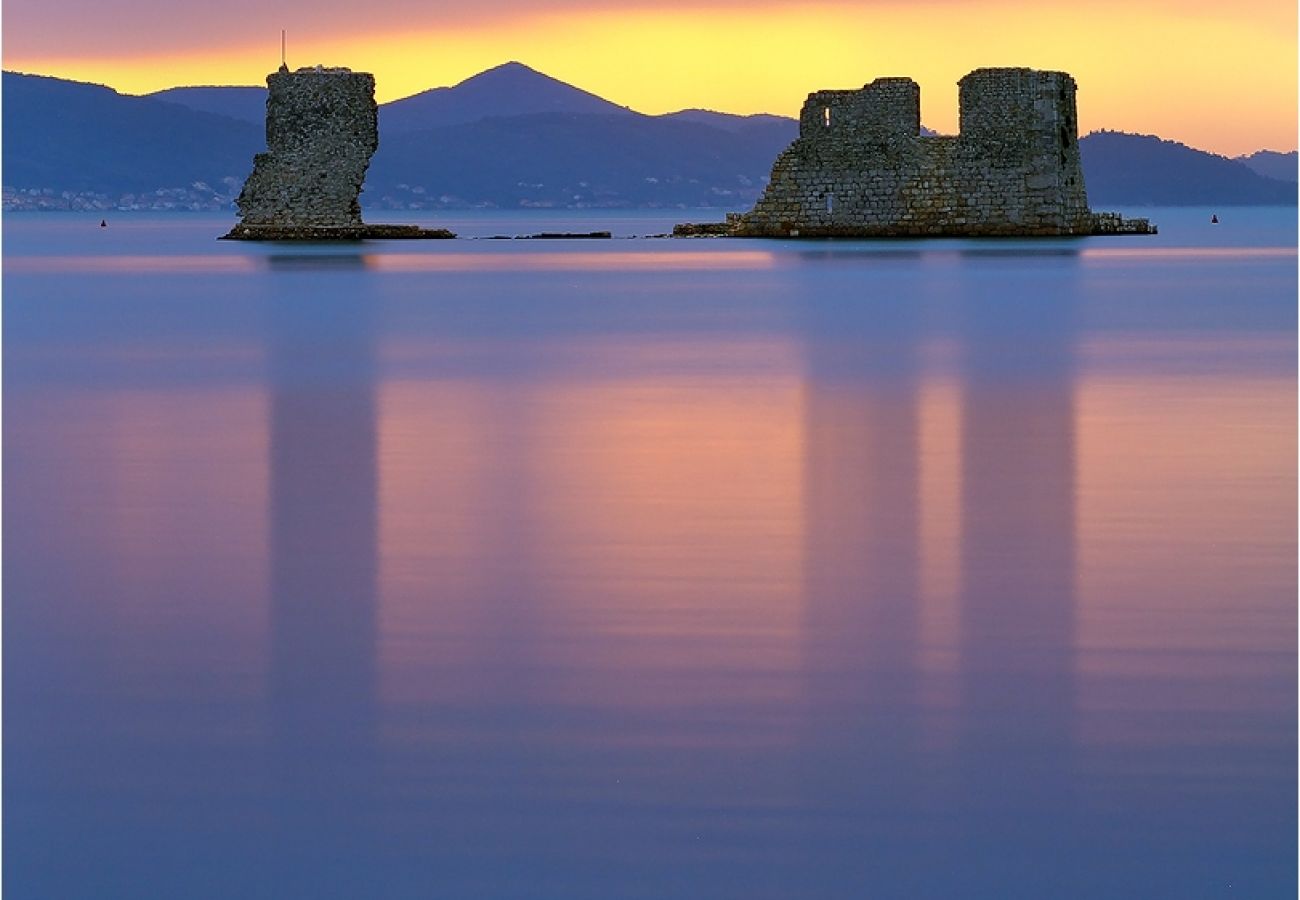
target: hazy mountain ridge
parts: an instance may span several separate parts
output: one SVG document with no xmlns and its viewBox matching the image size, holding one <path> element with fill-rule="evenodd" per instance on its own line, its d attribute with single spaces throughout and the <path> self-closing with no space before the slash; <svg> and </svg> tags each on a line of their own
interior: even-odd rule
<svg viewBox="0 0 1300 900">
<path fill-rule="evenodd" d="M 1089 201 L 1094 208 L 1100 205 L 1283 205 L 1297 203 L 1297 185 L 1262 176 L 1241 161 L 1199 150 L 1151 135 L 1141 135 L 1099 130 L 1086 136 L 1079 141 Z"/>
<path fill-rule="evenodd" d="M 4 182 L 6 188 L 44 189 L 60 192 L 102 192 L 120 196 L 169 189 L 188 191 L 212 201 L 229 196 L 232 186 L 227 179 L 235 179 L 234 191 L 251 168 L 250 147 L 257 147 L 264 139 L 263 127 L 160 100 L 119 94 L 109 87 L 4 71 L 2 78 Z"/>
<path fill-rule="evenodd" d="M 381 145 L 369 171 L 363 206 L 398 208 L 573 206 L 611 207 L 708 205 L 735 210 L 748 208 L 761 191 L 776 155 L 798 134 L 795 119 L 765 114 L 742 116 L 694 108 L 654 117 L 640 114 L 516 63 L 507 63 L 447 88 L 438 88 L 380 106 Z M 9 208 L 228 207 L 264 144 L 264 87 L 184 87 L 136 97 L 101 86 L 6 72 L 3 77 L 5 207 Z M 1296 185 L 1260 175 L 1251 165 L 1148 136 L 1099 131 L 1080 140 L 1090 201 L 1094 205 L 1296 203 Z M 1293 176 L 1295 155 L 1263 151 L 1250 157 L 1257 165 L 1274 166 L 1290 157 Z"/>
<path fill-rule="evenodd" d="M 180 105 L 199 111 L 224 116 L 263 127 L 266 110 L 267 88 L 258 86 L 192 86 L 172 88 L 141 96 L 146 98 Z"/>
<path fill-rule="evenodd" d="M 798 132 L 798 122 L 793 118 L 764 113 L 744 115 L 726 113 L 704 109 L 692 108 L 665 114 L 657 118 L 702 124 L 728 131 L 738 133 L 757 128 L 774 128 L 788 131 L 790 140 L 794 139 Z"/>
<path fill-rule="evenodd" d="M 1250 155 L 1235 157 L 1258 174 L 1283 181 L 1295 182 L 1300 180 L 1300 152 L 1292 151 L 1284 153 L 1270 150 L 1260 150 Z"/>
</svg>

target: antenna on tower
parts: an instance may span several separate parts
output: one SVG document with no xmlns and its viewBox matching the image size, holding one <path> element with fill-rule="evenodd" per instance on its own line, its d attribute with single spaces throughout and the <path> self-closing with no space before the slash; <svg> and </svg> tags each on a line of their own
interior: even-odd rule
<svg viewBox="0 0 1300 900">
<path fill-rule="evenodd" d="M 281 55 L 282 59 L 281 64 L 281 68 L 287 68 L 286 57 L 286 31 L 282 28 L 281 37 Z"/>
</svg>

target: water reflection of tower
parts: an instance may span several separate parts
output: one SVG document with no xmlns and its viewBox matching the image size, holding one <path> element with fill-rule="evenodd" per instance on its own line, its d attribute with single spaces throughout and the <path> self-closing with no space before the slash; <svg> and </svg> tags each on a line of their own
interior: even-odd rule
<svg viewBox="0 0 1300 900">
<path fill-rule="evenodd" d="M 299 891 L 318 896 L 347 894 L 351 878 L 359 877 L 368 839 L 361 823 L 375 773 L 376 685 L 376 568 L 377 564 L 376 437 L 371 300 L 338 279 L 339 271 L 363 265 L 361 257 L 281 258 L 273 268 L 286 269 L 281 289 L 271 300 L 271 357 L 270 496 L 272 584 L 270 688 L 278 843 L 276 863 Z M 321 278 L 323 266 L 331 271 L 328 284 Z"/>
<path fill-rule="evenodd" d="M 963 822 L 973 847 L 982 846 L 1004 859 L 1011 853 L 1024 867 L 1024 878 L 1064 873 L 1056 842 L 1067 832 L 1072 804 L 1070 758 L 1073 700 L 1075 538 L 1074 305 L 1073 259 L 1017 260 L 1013 269 L 996 257 L 973 257 L 966 262 L 970 268 L 991 267 L 987 277 L 968 281 L 981 287 L 964 295 L 963 333 L 961 622 L 960 657 L 962 696 L 961 742 Z"/>
<path fill-rule="evenodd" d="M 805 396 L 805 550 L 806 581 L 805 648 L 812 751 L 822 757 L 808 769 L 813 804 L 845 813 L 864 849 L 890 854 L 899 850 L 897 835 L 883 825 L 911 804 L 916 787 L 914 755 L 918 736 L 918 546 L 919 532 L 918 307 L 914 297 L 834 283 L 834 263 L 826 269 L 830 282 L 805 299 L 809 328 L 808 377 Z M 870 818 L 854 814 L 871 808 Z"/>
</svg>

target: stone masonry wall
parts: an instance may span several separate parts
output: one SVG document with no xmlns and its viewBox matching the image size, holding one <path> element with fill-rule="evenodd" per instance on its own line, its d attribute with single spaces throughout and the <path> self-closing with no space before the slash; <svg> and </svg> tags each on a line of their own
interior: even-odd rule
<svg viewBox="0 0 1300 900">
<path fill-rule="evenodd" d="M 1078 146 L 1074 80 L 1066 73 L 1000 67 L 973 71 L 959 81 L 960 136 L 952 137 L 920 135 L 919 87 L 908 78 L 881 78 L 856 91 L 822 91 L 810 94 L 800 115 L 800 137 L 776 159 L 768 187 L 752 211 L 730 219 L 732 234 L 758 236 L 805 236 L 1063 235 L 1092 233 L 1094 224 L 1087 202 Z"/>
<path fill-rule="evenodd" d="M 301 68 L 292 72 L 284 67 L 267 77 L 268 90 L 266 129 L 268 152 L 255 155 L 254 168 L 237 200 L 243 228 L 349 227 L 363 224 L 358 199 L 370 159 L 378 146 L 377 113 L 374 75 L 329 68 Z"/>
</svg>

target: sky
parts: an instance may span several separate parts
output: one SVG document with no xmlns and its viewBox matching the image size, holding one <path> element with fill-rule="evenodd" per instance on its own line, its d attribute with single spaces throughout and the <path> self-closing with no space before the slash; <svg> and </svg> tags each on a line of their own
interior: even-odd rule
<svg viewBox="0 0 1300 900">
<path fill-rule="evenodd" d="M 1103 128 L 1153 134 L 1230 156 L 1261 149 L 1290 150 L 1297 146 L 1297 17 L 1295 0 L 860 0 L 856 2 L 794 3 L 769 0 L 673 0 L 617 4 L 607 0 L 376 0 L 358 4 L 331 0 L 206 0 L 3 0 L 3 67 L 105 84 L 125 93 L 142 93 L 185 84 L 259 84 L 279 64 L 281 28 L 287 30 L 289 65 L 341 65 L 375 73 L 380 103 L 458 81 L 512 59 L 638 111 L 655 114 L 696 106 L 729 112 L 796 115 L 804 97 L 814 89 L 858 87 L 880 76 L 909 76 L 921 85 L 923 123 L 943 133 L 957 132 L 957 79 L 983 65 L 1067 70 L 1077 79 L 1080 133 Z"/>
</svg>

